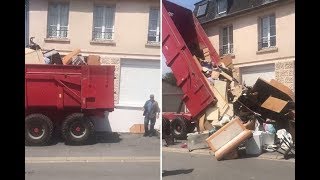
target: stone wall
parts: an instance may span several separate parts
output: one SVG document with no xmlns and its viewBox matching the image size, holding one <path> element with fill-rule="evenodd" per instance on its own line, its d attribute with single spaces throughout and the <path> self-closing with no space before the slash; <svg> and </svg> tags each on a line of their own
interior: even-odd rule
<svg viewBox="0 0 320 180">
<path fill-rule="evenodd" d="M 115 89 L 114 100 L 115 104 L 118 104 L 119 100 L 119 96 L 120 82 L 120 58 L 116 58 L 112 57 L 101 56 L 101 58 L 100 60 L 102 65 L 115 65 L 115 76 L 116 78 L 114 80 L 114 91 Z"/>
<path fill-rule="evenodd" d="M 277 62 L 275 65 L 275 76 L 276 80 L 282 83 L 287 86 L 293 91 L 294 91 L 295 72 L 295 66 L 294 61 L 289 61 L 285 62 Z"/>
</svg>

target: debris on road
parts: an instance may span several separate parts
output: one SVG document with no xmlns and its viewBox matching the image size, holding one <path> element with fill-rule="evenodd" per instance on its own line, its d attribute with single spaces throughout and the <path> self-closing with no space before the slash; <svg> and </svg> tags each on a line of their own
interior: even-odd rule
<svg viewBox="0 0 320 180">
<path fill-rule="evenodd" d="M 240 120 L 239 118 L 235 118 L 232 120 L 213 134 L 208 138 L 207 137 L 206 141 L 211 149 L 215 154 L 215 156 L 217 160 L 221 160 L 226 155 L 237 148 L 240 143 L 252 136 L 252 132 L 251 131 L 246 129 L 243 124 Z"/>
<path fill-rule="evenodd" d="M 294 133 L 294 128 L 289 129 L 289 124 L 294 118 L 294 93 L 287 87 L 281 83 L 273 79 L 269 82 L 259 78 L 252 87 L 240 84 L 232 75 L 233 68 L 231 56 L 222 57 L 218 63 L 214 63 L 210 58 L 203 58 L 193 55 L 194 59 L 198 61 L 201 66 L 202 72 L 211 88 L 218 101 L 216 105 L 208 107 L 205 112 L 198 121 L 200 129 L 199 134 L 206 130 L 219 129 L 206 139 L 206 141 L 218 160 L 225 159 L 234 159 L 238 157 L 236 152 L 240 143 L 244 143 L 247 155 L 258 155 L 263 153 L 263 146 L 274 146 L 276 137 L 275 136 L 276 130 L 284 128 Z M 207 48 L 203 48 L 203 56 L 206 57 L 208 53 Z M 208 126 L 209 123 L 212 127 Z"/>
<path fill-rule="evenodd" d="M 184 143 L 179 146 L 182 148 L 187 148 L 188 147 L 187 143 Z"/>
<path fill-rule="evenodd" d="M 214 63 L 210 58 L 208 48 L 202 49 L 203 57 L 193 55 L 193 59 L 197 61 L 203 74 L 206 78 L 207 82 L 210 86 L 213 93 L 217 99 L 217 103 L 213 106 L 208 107 L 198 120 L 199 133 L 188 134 L 188 147 L 190 151 L 199 148 L 205 147 L 200 141 L 194 141 L 209 134 L 203 132 L 213 131 L 206 140 L 208 146 L 215 153 L 215 157 L 219 160 L 224 159 L 233 159 L 238 158 L 237 148 L 241 143 L 245 143 L 246 154 L 251 155 L 258 155 L 263 153 L 263 147 L 269 146 L 270 147 L 275 145 L 276 139 L 275 134 L 277 130 L 284 128 L 294 133 L 294 128 L 289 128 L 289 123 L 294 124 L 294 93 L 287 87 L 281 83 L 273 79 L 269 82 L 259 78 L 252 87 L 240 84 L 232 75 L 233 68 L 232 59 L 229 55 L 221 58 L 218 63 Z"/>
<path fill-rule="evenodd" d="M 204 139 L 207 139 L 209 137 L 210 131 L 205 131 L 201 133 L 194 132 L 196 133 L 188 133 L 187 136 L 187 145 L 189 152 L 190 152 L 197 149 L 204 149 L 208 148 L 208 146 Z"/>
</svg>

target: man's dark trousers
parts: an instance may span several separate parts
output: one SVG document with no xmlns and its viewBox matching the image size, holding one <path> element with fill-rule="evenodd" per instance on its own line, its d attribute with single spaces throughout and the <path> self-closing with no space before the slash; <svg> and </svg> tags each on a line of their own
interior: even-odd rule
<svg viewBox="0 0 320 180">
<path fill-rule="evenodd" d="M 152 118 L 150 118 L 147 116 L 145 116 L 144 121 L 145 134 L 149 134 L 154 133 L 154 126 L 156 121 L 156 117 Z M 148 126 L 150 120 L 150 130 L 148 130 Z"/>
</svg>

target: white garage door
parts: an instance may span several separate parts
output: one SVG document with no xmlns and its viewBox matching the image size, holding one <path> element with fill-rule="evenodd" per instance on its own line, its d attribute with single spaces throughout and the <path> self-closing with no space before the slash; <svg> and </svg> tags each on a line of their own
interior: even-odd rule
<svg viewBox="0 0 320 180">
<path fill-rule="evenodd" d="M 146 100 L 148 100 L 150 94 L 154 94 L 157 101 L 161 98 L 160 93 L 160 61 L 154 60 L 147 60 L 125 59 L 121 59 L 120 83 L 119 102 L 120 105 L 131 106 L 135 106 L 142 107 Z"/>
<path fill-rule="evenodd" d="M 240 67 L 241 80 L 242 84 L 244 81 L 246 85 L 249 86 L 253 86 L 259 77 L 263 79 L 263 80 L 270 81 L 271 79 L 275 79 L 275 69 L 274 64 L 268 64 L 264 65 L 259 65 L 247 67 Z"/>
</svg>

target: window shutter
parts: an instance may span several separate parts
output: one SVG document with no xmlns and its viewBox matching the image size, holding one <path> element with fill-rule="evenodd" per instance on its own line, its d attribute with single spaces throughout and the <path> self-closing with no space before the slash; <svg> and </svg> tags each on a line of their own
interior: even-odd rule
<svg viewBox="0 0 320 180">
<path fill-rule="evenodd" d="M 106 28 L 113 28 L 114 22 L 114 12 L 115 14 L 114 10 L 115 11 L 114 7 L 106 7 L 106 16 L 105 20 Z"/>
<path fill-rule="evenodd" d="M 68 14 L 69 8 L 67 4 L 61 4 L 60 15 L 60 36 L 63 37 L 67 37 L 68 23 Z"/>
<path fill-rule="evenodd" d="M 148 36 L 148 41 L 152 41 L 159 42 L 160 38 L 160 11 L 159 9 L 151 8 L 149 14 L 149 19 Z"/>
<path fill-rule="evenodd" d="M 219 55 L 222 56 L 223 54 L 223 28 L 220 28 L 219 31 Z"/>
<path fill-rule="evenodd" d="M 233 53 L 233 25 L 229 26 L 229 40 L 230 46 L 229 49 L 230 47 L 229 52 L 232 53 Z"/>
<path fill-rule="evenodd" d="M 54 3 L 50 3 L 48 9 L 48 15 L 47 30 L 48 28 L 47 36 L 50 37 L 55 37 L 57 36 L 57 32 L 58 28 L 57 30 L 58 20 L 58 4 Z"/>
<path fill-rule="evenodd" d="M 95 6 L 94 9 L 94 16 L 93 25 L 94 23 L 93 28 L 93 39 L 100 39 L 102 38 L 102 34 L 103 18 L 103 6 Z"/>
</svg>

